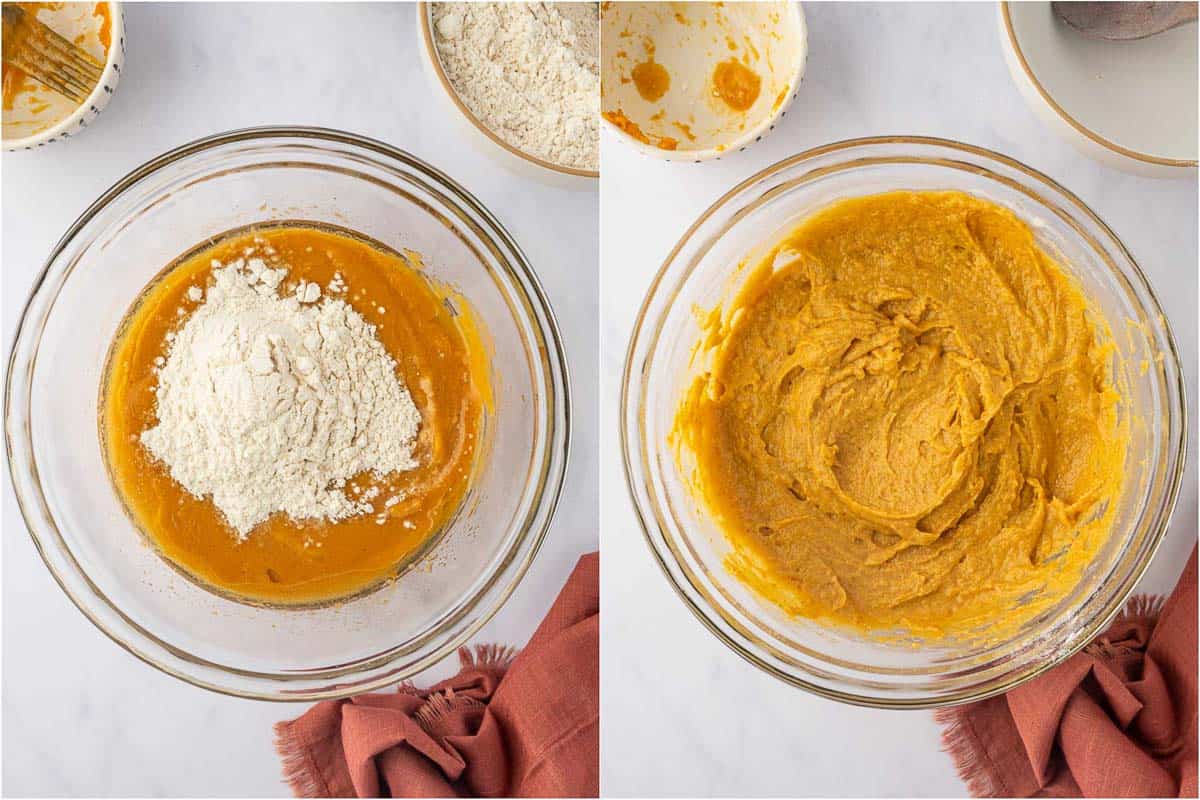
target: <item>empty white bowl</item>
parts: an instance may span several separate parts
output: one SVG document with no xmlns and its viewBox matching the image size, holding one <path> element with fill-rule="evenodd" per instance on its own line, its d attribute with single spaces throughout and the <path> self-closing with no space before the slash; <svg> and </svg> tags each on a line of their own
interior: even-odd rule
<svg viewBox="0 0 1200 800">
<path fill-rule="evenodd" d="M 1008 68 L 1025 100 L 1044 122 L 1087 155 L 1120 170 L 1155 177 L 1196 177 L 1198 141 L 1197 25 L 1189 24 L 1141 40 L 1117 41 L 1088 40 L 1056 17 L 1049 2 L 999 3 L 1000 34 Z"/>
</svg>

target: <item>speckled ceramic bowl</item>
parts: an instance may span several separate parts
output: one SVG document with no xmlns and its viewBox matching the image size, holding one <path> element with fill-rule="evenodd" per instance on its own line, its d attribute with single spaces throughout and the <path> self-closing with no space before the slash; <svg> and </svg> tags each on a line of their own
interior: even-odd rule
<svg viewBox="0 0 1200 800">
<path fill-rule="evenodd" d="M 744 149 L 768 134 L 787 113 L 800 85 L 807 60 L 807 32 L 802 7 L 796 2 L 696 3 L 620 2 L 604 4 L 602 13 L 601 80 L 601 108 L 609 131 L 645 154 L 668 160 L 705 161 Z M 714 77 L 718 64 L 734 59 L 746 66 L 760 81 L 758 96 L 747 110 L 737 112 L 714 95 Z M 642 96 L 634 71 L 651 60 L 659 64 L 669 77 L 669 87 L 657 100 Z M 615 124 L 622 116 L 627 122 Z"/>
<path fill-rule="evenodd" d="M 126 45 L 123 10 L 121 2 L 109 2 L 111 21 L 111 45 L 107 51 L 106 63 L 99 82 L 86 100 L 67 116 L 49 127 L 28 135 L 0 139 L 3 151 L 29 150 L 78 135 L 91 125 L 105 108 L 116 89 L 124 67 Z"/>
</svg>

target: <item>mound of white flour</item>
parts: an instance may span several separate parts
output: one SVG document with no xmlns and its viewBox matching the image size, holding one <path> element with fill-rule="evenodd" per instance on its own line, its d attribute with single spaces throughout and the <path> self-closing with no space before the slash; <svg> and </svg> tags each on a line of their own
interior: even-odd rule
<svg viewBox="0 0 1200 800">
<path fill-rule="evenodd" d="M 285 296 L 278 290 L 288 270 L 269 266 L 258 257 L 220 265 L 214 261 L 214 282 L 205 296 L 194 286 L 188 296 L 203 301 L 174 335 L 157 374 L 157 424 L 140 435 L 143 445 L 167 466 L 173 478 L 195 497 L 210 496 L 241 539 L 276 511 L 294 518 L 336 520 L 373 511 L 367 498 L 347 496 L 345 481 L 366 470 L 382 474 L 415 468 L 413 449 L 421 418 L 388 353 L 375 336 L 375 328 L 341 299 L 321 296 L 320 286 L 303 283 Z"/>
</svg>

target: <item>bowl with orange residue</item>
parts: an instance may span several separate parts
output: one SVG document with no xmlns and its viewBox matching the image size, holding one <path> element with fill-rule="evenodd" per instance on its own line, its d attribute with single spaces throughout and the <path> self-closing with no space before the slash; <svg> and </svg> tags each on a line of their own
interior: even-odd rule
<svg viewBox="0 0 1200 800">
<path fill-rule="evenodd" d="M 769 133 L 786 113 L 801 82 L 807 58 L 806 22 L 799 2 L 696 3 L 628 2 L 601 5 L 601 112 L 609 129 L 644 153 L 668 160 L 705 161 L 744 149 Z"/>
<path fill-rule="evenodd" d="M 77 135 L 92 124 L 106 106 L 116 88 L 124 65 L 125 41 L 122 6 L 119 2 L 79 2 L 39 3 L 19 4 L 51 29 L 83 48 L 104 65 L 100 80 L 82 104 L 77 104 L 6 63 L 3 68 L 3 102 L 1 143 L 5 151 L 28 150 Z"/>
</svg>

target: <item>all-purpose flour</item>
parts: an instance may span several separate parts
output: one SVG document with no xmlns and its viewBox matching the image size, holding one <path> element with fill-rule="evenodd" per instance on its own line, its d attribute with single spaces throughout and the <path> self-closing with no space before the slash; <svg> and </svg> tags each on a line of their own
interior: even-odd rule
<svg viewBox="0 0 1200 800">
<path fill-rule="evenodd" d="M 391 358 L 375 335 L 375 328 L 343 300 L 322 295 L 321 286 L 302 282 L 289 293 L 279 291 L 288 271 L 254 256 L 222 265 L 214 261 L 213 284 L 204 294 L 198 286 L 189 290 L 190 300 L 203 300 L 173 337 L 157 374 L 157 424 L 140 435 L 143 445 L 167 466 L 173 478 L 195 497 L 210 496 L 241 539 L 276 511 L 293 518 L 336 520 L 372 511 L 373 494 L 347 495 L 345 482 L 361 472 L 388 473 L 416 468 L 413 449 L 421 418 Z"/>
<path fill-rule="evenodd" d="M 458 2 L 434 4 L 432 9 L 436 46 L 444 71 L 466 106 L 490 129 L 516 148 L 553 163 L 581 169 L 597 169 L 599 161 L 599 12 L 597 3 Z"/>
</svg>

